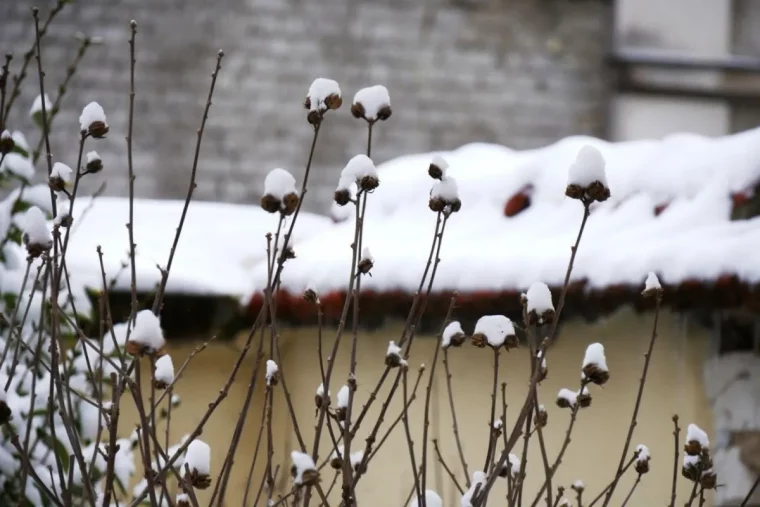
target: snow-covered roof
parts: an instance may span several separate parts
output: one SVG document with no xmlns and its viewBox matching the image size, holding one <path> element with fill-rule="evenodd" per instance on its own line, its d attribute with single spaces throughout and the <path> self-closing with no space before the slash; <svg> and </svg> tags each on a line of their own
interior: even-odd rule
<svg viewBox="0 0 760 507">
<path fill-rule="evenodd" d="M 265 212 L 257 205 L 239 205 L 205 202 L 191 202 L 173 263 L 167 287 L 167 293 L 175 293 L 240 297 L 250 290 L 250 272 L 266 258 L 266 233 L 275 230 L 278 218 Z M 74 219 L 67 256 L 67 263 L 70 270 L 78 275 L 79 281 L 96 290 L 102 286 L 97 250 L 98 244 L 102 247 L 107 278 L 117 277 L 115 290 L 130 291 L 130 269 L 121 266 L 128 262 L 129 238 L 126 226 L 128 222 L 129 202 L 126 198 L 99 197 L 94 199 L 78 197 L 75 202 Z M 146 292 L 154 290 L 161 277 L 157 265 L 165 267 L 184 203 L 179 200 L 160 201 L 144 199 L 134 199 L 134 232 L 136 248 L 137 291 Z M 331 220 L 325 217 L 302 212 L 292 240 L 296 247 L 310 235 L 319 233 L 331 225 Z"/>
<path fill-rule="evenodd" d="M 760 248 L 760 218 L 730 221 L 735 195 L 751 195 L 760 178 L 760 129 L 718 138 L 681 134 L 660 140 L 611 143 L 588 137 L 570 137 L 544 148 L 519 152 L 493 144 L 470 144 L 450 152 L 403 156 L 378 166 L 381 185 L 369 196 L 362 243 L 370 248 L 376 261 L 371 276 L 363 279 L 361 289 L 378 293 L 414 293 L 428 256 L 436 218 L 427 203 L 433 182 L 426 171 L 434 155 L 441 155 L 450 165 L 446 172 L 457 180 L 462 207 L 460 212 L 453 214 L 446 227 L 434 292 L 457 290 L 461 293 L 525 291 L 533 281 L 541 281 L 552 287 L 561 286 L 583 211 L 581 203 L 565 197 L 568 169 L 582 147 L 591 144 L 600 150 L 607 161 L 606 173 L 611 195 L 607 201 L 594 204 L 576 259 L 572 280 L 583 283 L 586 292 L 622 285 L 636 286 L 639 294 L 649 271 L 655 272 L 666 286 L 689 280 L 709 282 L 730 274 L 747 283 L 760 282 L 760 262 L 751 254 Z M 296 247 L 296 258 L 288 262 L 282 276 L 282 289 L 296 297 L 308 286 L 322 294 L 344 291 L 348 281 L 354 225 L 352 203 L 342 208 L 334 206 L 332 216 L 341 222 L 311 236 Z M 249 290 L 255 295 L 265 287 L 266 267 L 261 262 L 251 270 Z M 517 194 L 529 199 L 529 207 L 505 217 L 505 205 Z"/>
</svg>

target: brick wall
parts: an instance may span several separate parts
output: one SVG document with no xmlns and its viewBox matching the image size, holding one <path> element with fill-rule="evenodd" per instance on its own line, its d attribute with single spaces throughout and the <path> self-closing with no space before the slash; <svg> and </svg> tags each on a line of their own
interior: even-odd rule
<svg viewBox="0 0 760 507">
<path fill-rule="evenodd" d="M 394 113 L 390 121 L 376 129 L 373 156 L 378 163 L 402 154 L 438 149 L 450 149 L 471 141 L 499 142 L 515 148 L 539 147 L 571 134 L 602 135 L 606 116 L 607 80 L 603 61 L 610 37 L 610 7 L 600 0 L 374 0 L 370 1 L 342 0 L 80 0 L 64 9 L 45 41 L 43 58 L 47 71 L 47 90 L 55 90 L 76 50 L 75 31 L 102 37 L 104 44 L 91 49 L 75 79 L 58 120 L 53 142 L 54 155 L 74 165 L 78 112 L 87 101 L 97 100 L 105 107 L 111 126 L 111 138 L 96 145 L 108 167 L 110 195 L 126 194 L 125 141 L 128 81 L 128 21 L 133 18 L 139 23 L 135 141 L 136 192 L 144 197 L 181 197 L 185 192 L 195 137 L 216 52 L 221 47 L 226 53 L 202 149 L 196 197 L 234 202 L 257 202 L 265 173 L 275 165 L 291 169 L 300 179 L 311 135 L 301 103 L 312 78 L 323 76 L 338 80 L 349 102 L 359 87 L 380 83 L 390 89 Z M 313 210 L 326 210 L 341 166 L 363 148 L 365 140 L 345 107 L 325 125 L 316 151 L 314 181 L 307 205 Z M 30 6 L 40 1 L 16 0 L 0 4 L 0 49 L 16 53 L 16 66 L 33 39 Z M 32 132 L 26 113 L 37 91 L 37 75 L 33 72 L 8 126 Z"/>
</svg>

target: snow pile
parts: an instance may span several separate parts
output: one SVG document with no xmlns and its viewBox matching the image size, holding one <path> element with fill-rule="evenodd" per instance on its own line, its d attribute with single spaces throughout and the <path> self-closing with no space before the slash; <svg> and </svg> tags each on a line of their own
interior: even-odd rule
<svg viewBox="0 0 760 507">
<path fill-rule="evenodd" d="M 363 118 L 370 122 L 381 120 L 386 120 L 391 114 L 389 93 L 386 87 L 382 85 L 376 85 L 359 90 L 355 95 L 351 111 L 358 118 Z"/>
<path fill-rule="evenodd" d="M 690 134 L 673 135 L 660 140 L 611 143 L 588 137 L 570 137 L 541 149 L 517 151 L 493 144 L 469 144 L 453 151 L 404 156 L 379 165 L 377 172 L 382 184 L 368 196 L 363 241 L 371 245 L 378 262 L 371 279 L 363 280 L 361 288 L 380 292 L 403 291 L 413 294 L 427 260 L 428 246 L 420 238 L 431 237 L 437 216 L 428 209 L 432 183 L 428 171 L 434 155 L 446 161 L 446 176 L 455 178 L 462 210 L 450 218 L 446 228 L 434 290 L 469 292 L 514 290 L 526 291 L 536 279 L 556 288 L 563 284 L 570 248 L 575 241 L 583 214 L 583 205 L 564 195 L 572 167 L 587 179 L 603 175 L 611 194 L 605 201 L 593 203 L 570 282 L 586 281 L 589 290 L 620 284 L 638 286 L 649 272 L 657 272 L 663 285 L 676 284 L 687 279 L 714 280 L 725 274 L 735 274 L 749 283 L 760 282 L 760 264 L 742 253 L 760 249 L 760 218 L 731 221 L 732 194 L 749 193 L 760 180 L 760 129 L 714 139 Z M 341 207 L 336 204 L 331 213 L 339 223 L 299 244 L 298 258 L 290 261 L 282 277 L 282 288 L 299 295 L 308 284 L 321 294 L 345 290 L 345 276 L 350 270 L 350 256 L 345 253 L 353 240 L 355 208 L 351 204 Z M 503 209 L 511 197 L 530 188 L 530 205 L 516 216 L 506 217 Z M 261 292 L 266 285 L 266 263 L 262 261 L 252 269 L 250 291 Z M 590 145 L 604 157 L 604 173 L 599 159 L 586 149 L 578 161 L 580 151 Z"/>
<path fill-rule="evenodd" d="M 103 108 L 96 102 L 89 102 L 83 109 L 79 119 L 80 125 L 80 131 L 92 131 L 93 125 L 99 123 L 106 125 L 106 116 Z"/>
<path fill-rule="evenodd" d="M 279 368 L 276 362 L 270 359 L 266 363 L 266 375 L 265 377 L 267 386 L 277 385 L 279 377 Z"/>
<path fill-rule="evenodd" d="M 577 185 L 585 188 L 595 182 L 600 182 L 606 186 L 607 182 L 605 172 L 605 161 L 601 152 L 595 146 L 587 145 L 580 150 L 574 163 L 570 166 L 568 178 L 568 185 Z"/>
<path fill-rule="evenodd" d="M 339 85 L 336 81 L 325 78 L 317 78 L 312 82 L 307 94 L 307 101 L 304 105 L 311 111 L 316 111 L 322 114 L 329 109 L 335 109 L 340 106 L 341 92 Z"/>
<path fill-rule="evenodd" d="M 427 489 L 425 492 L 425 505 L 428 507 L 443 507 L 443 502 L 440 496 L 433 490 Z M 414 497 L 410 502 L 409 507 L 419 507 L 418 498 Z"/>
<path fill-rule="evenodd" d="M 2 165 L 0 163 L 0 175 L 7 172 L 26 180 L 30 180 L 34 177 L 35 169 L 30 160 L 19 154 L 14 152 L 10 152 L 3 157 Z"/>
<path fill-rule="evenodd" d="M 308 485 L 315 484 L 318 480 L 319 475 L 313 460 L 308 454 L 297 451 L 292 451 L 291 458 L 293 465 L 291 470 L 293 477 L 293 481 L 296 486 L 306 484 Z"/>
<path fill-rule="evenodd" d="M 472 339 L 473 343 L 479 346 L 485 346 L 486 343 L 493 348 L 498 348 L 505 345 L 508 339 L 516 339 L 514 327 L 510 319 L 502 315 L 490 315 L 481 317 L 477 322 Z"/>
<path fill-rule="evenodd" d="M 603 344 L 597 342 L 589 345 L 586 350 L 582 365 L 582 376 L 589 381 L 602 386 L 609 378 L 609 371 L 607 365 Z"/>
<path fill-rule="evenodd" d="M 444 329 L 441 340 L 441 346 L 445 349 L 451 346 L 457 347 L 462 345 L 466 337 L 461 325 L 458 321 L 452 321 Z"/>
<path fill-rule="evenodd" d="M 692 423 L 687 427 L 686 444 L 687 447 L 695 447 L 695 443 L 699 446 L 700 452 L 702 448 L 703 449 L 709 449 L 709 439 L 707 433 L 698 426 Z"/>
<path fill-rule="evenodd" d="M 157 388 L 167 388 L 174 380 L 174 367 L 170 355 L 166 354 L 158 359 L 155 363 L 154 379 Z"/>
<path fill-rule="evenodd" d="M 146 309 L 139 312 L 135 315 L 135 319 L 134 326 L 127 342 L 127 351 L 134 355 L 144 351 L 151 354 L 154 353 L 161 355 L 165 345 L 165 341 L 159 318 L 150 309 Z M 133 349 L 135 352 L 130 351 L 130 344 L 133 344 Z"/>
<path fill-rule="evenodd" d="M 485 483 L 487 478 L 486 474 L 481 471 L 475 471 L 472 475 L 471 487 L 464 494 L 461 499 L 461 507 L 472 507 L 472 500 L 476 490 L 480 491 Z"/>
<path fill-rule="evenodd" d="M 167 286 L 167 293 L 175 293 L 240 297 L 250 288 L 250 272 L 257 263 L 266 259 L 266 233 L 276 229 L 279 216 L 269 214 L 256 205 L 239 205 L 205 202 L 191 202 L 174 259 Z M 75 203 L 74 219 L 67 256 L 67 265 L 88 287 L 99 289 L 102 283 L 96 246 L 101 245 L 107 280 L 115 279 L 115 291 L 130 291 L 130 269 L 121 267 L 128 261 L 129 239 L 126 225 L 129 221 L 129 199 L 100 197 L 93 199 L 78 196 Z M 152 292 L 162 276 L 155 265 L 165 266 L 185 201 L 134 199 L 134 233 L 136 248 L 137 291 Z M 300 242 L 314 234 L 319 234 L 331 225 L 328 218 L 300 212 L 291 242 Z M 41 199 L 50 201 L 49 190 L 43 186 Z"/>
<path fill-rule="evenodd" d="M 187 447 L 184 460 L 184 464 L 191 472 L 200 476 L 206 476 L 210 475 L 210 470 L 211 450 L 209 444 L 197 439 L 191 442 Z"/>
</svg>

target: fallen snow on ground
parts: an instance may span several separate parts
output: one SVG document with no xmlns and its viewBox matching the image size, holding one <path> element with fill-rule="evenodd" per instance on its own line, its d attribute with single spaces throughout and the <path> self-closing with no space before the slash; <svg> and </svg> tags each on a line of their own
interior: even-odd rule
<svg viewBox="0 0 760 507">
<path fill-rule="evenodd" d="M 257 205 L 239 205 L 205 202 L 191 202 L 173 262 L 166 292 L 206 295 L 226 295 L 239 297 L 250 290 L 250 273 L 259 262 L 266 263 L 266 232 L 275 231 L 278 217 L 265 212 Z M 68 267 L 89 287 L 100 288 L 102 284 L 96 248 L 100 245 L 103 251 L 105 269 L 108 279 L 116 277 L 116 290 L 128 291 L 131 283 L 130 267 L 122 268 L 122 263 L 128 262 L 129 241 L 127 228 L 129 209 L 129 199 L 99 197 L 94 199 L 78 197 L 75 202 L 73 226 L 67 256 Z M 156 266 L 165 267 L 185 201 L 136 199 L 134 203 L 134 232 L 136 248 L 137 287 L 139 291 L 149 291 L 154 289 L 162 276 Z M 330 226 L 331 222 L 328 218 L 303 212 L 299 216 L 293 240 L 297 256 L 300 242 Z"/>
<path fill-rule="evenodd" d="M 369 197 L 362 243 L 371 245 L 375 261 L 371 277 L 363 277 L 362 290 L 415 290 L 429 253 L 436 217 L 427 207 L 433 181 L 426 172 L 434 155 L 443 156 L 450 165 L 446 173 L 457 180 L 462 207 L 447 223 L 434 290 L 526 290 L 534 280 L 561 286 L 583 211 L 581 202 L 564 197 L 569 168 L 582 148 L 590 144 L 604 155 L 611 198 L 593 206 L 575 264 L 572 280 L 587 279 L 589 287 L 602 287 L 618 283 L 643 284 L 649 272 L 655 272 L 663 283 L 676 283 L 688 278 L 711 280 L 730 272 L 750 282 L 760 281 L 760 264 L 748 253 L 760 249 L 760 218 L 730 222 L 731 193 L 750 190 L 760 179 L 760 129 L 714 139 L 682 133 L 661 140 L 611 143 L 588 137 L 569 137 L 543 149 L 517 151 L 491 144 L 470 144 L 453 151 L 404 156 L 378 166 L 380 185 Z M 309 286 L 322 293 L 344 289 L 349 279 L 353 233 L 353 203 L 342 208 L 333 205 L 332 216 L 341 222 L 299 244 L 296 259 L 288 262 L 282 276 L 282 288 L 297 293 Z M 508 199 L 530 184 L 532 190 L 530 207 L 512 218 L 504 217 L 504 206 Z M 262 262 L 253 269 L 250 289 L 259 292 L 265 287 L 266 269 Z M 656 206 L 669 204 L 659 216 L 654 216 Z"/>
</svg>

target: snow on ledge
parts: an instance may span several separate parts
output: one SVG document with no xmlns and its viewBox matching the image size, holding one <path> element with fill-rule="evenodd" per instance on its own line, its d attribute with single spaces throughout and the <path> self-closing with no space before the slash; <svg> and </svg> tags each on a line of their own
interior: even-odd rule
<svg viewBox="0 0 760 507">
<path fill-rule="evenodd" d="M 264 211 L 257 205 L 238 205 L 208 202 L 191 202 L 177 249 L 167 286 L 167 293 L 240 297 L 250 290 L 250 271 L 260 262 L 266 262 L 266 232 L 275 231 L 279 215 L 272 215 Z M 130 267 L 122 268 L 122 262 L 128 262 L 129 239 L 127 227 L 130 202 L 125 198 L 98 197 L 94 199 L 78 197 L 75 202 L 74 219 L 67 256 L 68 268 L 88 287 L 98 289 L 102 287 L 101 275 L 96 247 L 102 246 L 106 274 L 108 280 L 117 275 L 115 290 L 130 291 Z M 165 267 L 185 201 L 135 199 L 134 204 L 137 286 L 138 291 L 152 291 L 160 280 L 160 273 L 156 265 Z M 303 212 L 299 216 L 293 240 L 295 248 L 310 235 L 318 233 L 332 224 L 328 218 Z"/>
<path fill-rule="evenodd" d="M 484 291 L 525 290 L 537 279 L 551 286 L 561 285 L 582 215 L 582 204 L 564 196 L 569 167 L 583 146 L 592 145 L 604 155 L 611 199 L 594 204 L 575 263 L 573 280 L 586 280 L 588 290 L 619 284 L 643 285 L 649 272 L 655 272 L 666 285 L 689 279 L 712 281 L 725 274 L 734 274 L 746 282 L 760 281 L 760 264 L 746 253 L 760 249 L 760 218 L 730 222 L 733 193 L 750 191 L 760 180 L 760 128 L 743 133 L 714 139 L 690 134 L 673 135 L 661 140 L 610 143 L 589 137 L 570 137 L 541 149 L 518 151 L 492 144 L 470 144 L 450 152 L 404 156 L 378 166 L 381 185 L 369 196 L 363 242 L 372 245 L 375 262 L 373 276 L 362 279 L 363 290 L 413 292 L 426 263 L 436 216 L 427 206 L 433 181 L 426 172 L 434 155 L 441 155 L 450 163 L 447 173 L 457 179 L 462 209 L 448 220 L 434 290 Z M 353 230 L 353 204 L 332 208 L 332 217 L 341 222 L 298 245 L 296 258 L 288 262 L 282 276 L 282 289 L 297 295 L 309 286 L 321 293 L 344 290 L 348 280 Z M 514 217 L 504 217 L 504 206 L 508 199 L 528 185 L 533 187 L 530 206 Z M 266 263 L 259 263 L 252 271 L 249 295 L 265 288 Z"/>
</svg>

